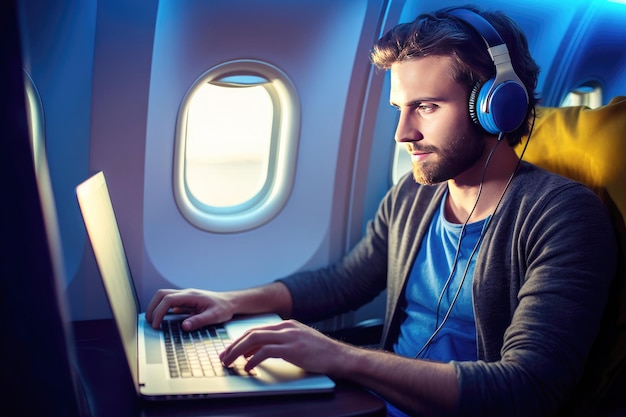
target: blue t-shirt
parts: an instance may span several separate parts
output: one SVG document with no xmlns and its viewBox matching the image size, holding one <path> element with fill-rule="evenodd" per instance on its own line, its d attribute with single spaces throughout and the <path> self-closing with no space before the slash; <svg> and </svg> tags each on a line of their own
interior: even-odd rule
<svg viewBox="0 0 626 417">
<path fill-rule="evenodd" d="M 477 242 L 488 219 L 466 224 L 453 275 L 442 297 L 441 294 L 454 266 L 462 225 L 447 221 L 444 215 L 445 195 L 441 204 L 432 221 L 413 266 L 412 271 L 407 283 L 405 295 L 406 301 L 406 318 L 401 326 L 399 337 L 394 347 L 395 352 L 404 356 L 415 357 L 444 319 L 459 288 L 458 297 L 444 326 L 418 357 L 444 362 L 455 360 L 477 360 L 476 335 L 472 296 L 472 282 L 475 263 L 478 255 Z M 468 268 L 468 259 L 472 257 Z"/>
<path fill-rule="evenodd" d="M 400 355 L 414 357 L 422 350 L 418 357 L 443 362 L 454 360 L 477 360 L 476 333 L 472 295 L 472 280 L 479 248 L 477 244 L 488 218 L 466 225 L 454 272 L 440 302 L 440 297 L 453 269 L 460 235 L 463 225 L 449 222 L 445 219 L 444 210 L 446 195 L 434 217 L 425 236 L 408 280 L 405 293 L 406 303 L 405 311 L 406 317 L 401 326 L 398 339 L 394 346 L 394 351 Z M 460 292 L 443 327 L 426 347 L 421 350 L 444 319 L 459 288 Z M 388 416 L 404 416 L 401 412 L 388 403 Z"/>
</svg>

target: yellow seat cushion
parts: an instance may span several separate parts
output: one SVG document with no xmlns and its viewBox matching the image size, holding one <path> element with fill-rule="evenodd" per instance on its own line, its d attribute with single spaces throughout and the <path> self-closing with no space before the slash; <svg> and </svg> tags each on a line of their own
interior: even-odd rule
<svg viewBox="0 0 626 417">
<path fill-rule="evenodd" d="M 626 372 L 626 160 L 626 97 L 616 97 L 608 104 L 596 109 L 590 109 L 586 107 L 538 108 L 534 129 L 523 159 L 549 170 L 583 183 L 593 189 L 604 201 L 612 217 L 619 243 L 619 254 L 616 278 L 611 289 L 606 313 L 602 326 L 607 332 L 598 345 L 598 351 L 592 354 L 590 361 L 599 366 L 591 368 L 581 387 L 582 391 L 577 394 L 577 400 L 572 403 L 574 415 L 597 415 L 595 410 L 615 395 L 622 397 L 624 376 Z M 528 138 L 524 138 L 516 150 L 520 155 Z M 604 337 L 608 346 L 602 349 Z"/>
<path fill-rule="evenodd" d="M 539 107 L 532 135 L 523 159 L 549 170 L 583 183 L 598 192 L 604 188 L 618 208 L 626 223 L 626 97 L 620 96 L 611 100 L 609 104 L 596 109 L 591 109 L 582 106 L 557 108 Z M 520 154 L 526 141 L 526 137 L 515 150 Z"/>
</svg>

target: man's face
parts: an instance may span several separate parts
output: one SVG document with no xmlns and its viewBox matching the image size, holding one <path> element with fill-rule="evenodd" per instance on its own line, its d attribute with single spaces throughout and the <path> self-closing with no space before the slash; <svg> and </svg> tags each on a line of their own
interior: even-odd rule
<svg viewBox="0 0 626 417">
<path fill-rule="evenodd" d="M 455 178 L 471 167 L 479 160 L 484 149 L 482 135 L 472 123 L 468 109 L 468 93 L 466 87 L 452 80 L 451 71 L 452 60 L 448 57 L 434 56 L 413 59 L 393 64 L 390 69 L 391 77 L 390 103 L 399 109 L 400 116 L 394 139 L 400 143 L 406 143 L 407 149 L 411 156 L 415 181 L 421 184 L 434 184 Z"/>
</svg>

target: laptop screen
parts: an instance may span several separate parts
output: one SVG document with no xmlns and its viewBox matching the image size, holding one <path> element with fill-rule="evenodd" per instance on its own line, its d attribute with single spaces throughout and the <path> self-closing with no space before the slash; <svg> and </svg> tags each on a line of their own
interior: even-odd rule
<svg viewBox="0 0 626 417">
<path fill-rule="evenodd" d="M 136 294 L 130 278 L 130 272 L 108 189 L 103 172 L 98 172 L 78 186 L 76 190 L 80 207 L 91 244 L 108 297 L 112 312 L 117 325 L 135 385 L 138 385 L 137 352 L 137 322 L 139 310 Z"/>
</svg>

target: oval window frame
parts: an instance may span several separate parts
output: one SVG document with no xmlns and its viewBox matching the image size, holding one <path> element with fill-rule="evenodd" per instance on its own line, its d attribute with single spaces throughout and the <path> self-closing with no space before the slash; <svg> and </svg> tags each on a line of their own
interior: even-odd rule
<svg viewBox="0 0 626 417">
<path fill-rule="evenodd" d="M 182 100 L 177 117 L 175 134 L 173 174 L 173 185 L 176 204 L 183 217 L 196 227 L 207 231 L 219 233 L 236 233 L 256 228 L 268 222 L 280 212 L 285 205 L 293 187 L 300 126 L 300 103 L 295 86 L 286 74 L 275 66 L 262 61 L 242 59 L 226 62 L 210 68 L 194 81 Z M 194 93 L 204 84 L 238 76 L 247 76 L 260 77 L 268 81 L 267 89 L 274 103 L 270 158 L 266 183 L 259 193 L 244 203 L 226 207 L 217 207 L 208 205 L 196 199 L 188 188 L 185 179 L 185 162 L 187 135 L 186 123 L 188 112 Z"/>
</svg>

